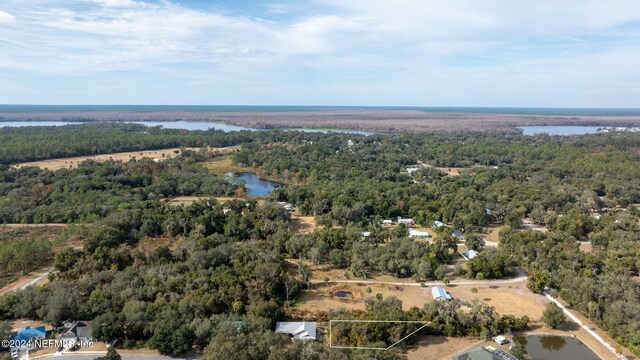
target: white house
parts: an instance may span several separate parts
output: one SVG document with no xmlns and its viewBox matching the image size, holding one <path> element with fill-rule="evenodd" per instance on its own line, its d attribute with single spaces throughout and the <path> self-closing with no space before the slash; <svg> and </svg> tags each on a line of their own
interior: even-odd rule
<svg viewBox="0 0 640 360">
<path fill-rule="evenodd" d="M 409 167 L 411 168 L 407 168 L 407 172 L 410 174 L 412 174 L 420 169 L 421 168 L 415 167 Z"/>
<path fill-rule="evenodd" d="M 295 207 L 294 205 L 287 202 L 276 202 L 281 206 L 282 206 L 285 210 L 290 212 L 295 211 Z"/>
<path fill-rule="evenodd" d="M 447 226 L 444 222 L 438 221 L 434 221 L 433 227 L 436 228 L 445 227 Z"/>
<path fill-rule="evenodd" d="M 302 340 L 316 340 L 316 322 L 277 322 L 275 332 L 278 333 L 284 333 L 289 334 L 292 338 Z"/>
<path fill-rule="evenodd" d="M 398 217 L 398 224 L 404 224 L 407 226 L 412 226 L 415 224 L 414 220 L 410 218 L 406 218 Z"/>
<path fill-rule="evenodd" d="M 411 229 L 409 232 L 409 236 L 412 238 L 422 238 L 426 239 L 430 237 L 429 233 L 425 231 L 415 230 L 416 229 Z"/>
<path fill-rule="evenodd" d="M 371 232 L 367 231 L 362 231 L 361 234 L 364 238 L 367 238 L 371 236 Z"/>
<path fill-rule="evenodd" d="M 466 252 L 460 252 L 461 256 L 466 260 L 469 260 L 475 258 L 478 254 L 478 252 L 474 250 L 470 250 Z"/>
<path fill-rule="evenodd" d="M 382 224 L 385 225 L 392 225 L 393 223 L 393 221 L 389 219 L 386 219 L 382 221 Z"/>
</svg>

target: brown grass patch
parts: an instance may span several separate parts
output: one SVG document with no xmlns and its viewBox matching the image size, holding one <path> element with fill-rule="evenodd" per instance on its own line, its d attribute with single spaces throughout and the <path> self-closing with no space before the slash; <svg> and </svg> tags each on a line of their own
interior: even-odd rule
<svg viewBox="0 0 640 360">
<path fill-rule="evenodd" d="M 65 168 L 67 169 L 74 168 L 86 160 L 91 160 L 99 162 L 105 162 L 110 160 L 127 162 L 133 159 L 150 158 L 156 160 L 171 158 L 178 156 L 181 152 L 181 148 L 172 148 L 168 149 L 164 149 L 143 151 L 126 152 L 96 155 L 55 159 L 36 161 L 16 164 L 13 166 L 17 168 L 33 166 L 54 171 Z M 197 151 L 197 148 L 189 148 L 189 150 Z"/>
<path fill-rule="evenodd" d="M 299 233 L 310 233 L 316 231 L 321 227 L 315 222 L 315 217 L 311 216 L 292 216 L 292 221 Z"/>
</svg>

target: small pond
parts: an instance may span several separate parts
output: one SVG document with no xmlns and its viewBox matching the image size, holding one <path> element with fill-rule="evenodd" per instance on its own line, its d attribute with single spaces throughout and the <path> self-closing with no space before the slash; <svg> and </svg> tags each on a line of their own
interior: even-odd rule
<svg viewBox="0 0 640 360">
<path fill-rule="evenodd" d="M 281 184 L 274 182 L 262 179 L 254 173 L 248 172 L 242 172 L 238 173 L 227 173 L 227 179 L 234 184 L 236 184 L 241 181 L 244 183 L 249 195 L 258 196 L 265 196 L 272 192 L 275 189 L 281 186 Z"/>
<path fill-rule="evenodd" d="M 523 130 L 523 135 L 533 135 L 540 134 L 559 135 L 565 136 L 574 135 L 578 135 L 593 134 L 598 133 L 598 129 L 604 128 L 602 126 L 524 126 L 520 127 L 516 127 Z"/>
<path fill-rule="evenodd" d="M 339 291 L 335 293 L 336 296 L 342 298 L 353 298 L 353 293 L 349 291 Z"/>
<path fill-rule="evenodd" d="M 519 342 L 524 345 L 527 352 L 532 359 L 541 360 L 569 360 L 573 359 L 588 360 L 600 360 L 600 358 L 581 342 L 577 339 L 569 337 L 557 336 L 546 336 L 531 335 L 524 337 L 514 337 L 514 341 Z"/>
</svg>

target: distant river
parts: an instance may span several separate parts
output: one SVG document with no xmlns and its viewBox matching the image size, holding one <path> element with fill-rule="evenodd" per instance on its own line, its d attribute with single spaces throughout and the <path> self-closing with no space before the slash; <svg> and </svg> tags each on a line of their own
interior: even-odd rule
<svg viewBox="0 0 640 360">
<path fill-rule="evenodd" d="M 533 135 L 540 134 L 559 135 L 566 136 L 573 135 L 577 135 L 594 134 L 598 132 L 597 130 L 605 126 L 523 126 L 519 127 L 516 127 L 523 130 L 523 135 Z"/>
<path fill-rule="evenodd" d="M 77 124 L 83 124 L 79 122 L 73 122 L 51 121 L 0 121 L 0 128 L 5 127 L 17 127 L 40 126 L 61 126 Z"/>
<path fill-rule="evenodd" d="M 141 124 L 147 126 L 162 126 L 169 129 L 201 130 L 207 130 L 212 129 L 225 131 L 225 132 L 246 130 L 255 131 L 259 131 L 264 129 L 251 128 L 227 124 L 219 122 L 180 121 L 165 121 L 161 122 L 143 121 L 136 121 L 134 122 L 125 122 L 130 123 Z M 345 133 L 365 135 L 372 135 L 375 133 L 366 131 L 339 129 L 318 129 L 296 128 L 285 128 L 286 131 L 297 131 L 313 133 L 319 132 L 320 133 L 327 133 L 331 132 L 340 133 Z"/>
<path fill-rule="evenodd" d="M 249 128 L 245 127 L 216 122 L 184 121 L 125 121 L 125 123 L 139 124 L 151 127 L 157 126 L 161 126 L 168 129 L 200 130 L 205 131 L 211 129 L 227 132 L 246 130 L 255 131 L 260 131 L 264 129 Z M 5 127 L 49 126 L 60 126 L 76 124 L 83 124 L 83 122 L 40 121 L 0 121 L 0 128 Z M 293 128 L 287 128 L 281 130 L 292 131 L 297 131 L 313 133 L 330 133 L 328 132 L 341 133 L 357 134 L 369 136 L 376 133 L 364 131 L 341 129 L 315 129 Z"/>
</svg>

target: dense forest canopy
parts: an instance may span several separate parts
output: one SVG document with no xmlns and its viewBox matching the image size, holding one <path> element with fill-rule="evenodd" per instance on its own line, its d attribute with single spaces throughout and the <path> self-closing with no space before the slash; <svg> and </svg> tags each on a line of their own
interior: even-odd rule
<svg viewBox="0 0 640 360">
<path fill-rule="evenodd" d="M 203 350 L 204 358 L 221 358 L 216 349 L 250 353 L 256 359 L 270 358 L 269 350 L 289 340 L 270 331 L 309 283 L 310 267 L 303 265 L 293 268 L 289 259 L 328 264 L 362 278 L 381 273 L 421 281 L 459 276 L 483 279 L 510 276 L 517 264 L 531 275 L 527 286 L 536 293 L 548 287 L 635 352 L 640 354 L 640 282 L 636 281 L 640 267 L 640 227 L 638 223 L 640 195 L 640 135 L 632 133 L 566 137 L 551 136 L 393 135 L 320 134 L 285 131 L 230 132 L 165 130 L 134 125 L 87 124 L 55 128 L 0 129 L 0 163 L 166 147 L 241 146 L 233 158 L 234 164 L 288 184 L 272 192 L 264 201 L 248 197 L 222 202 L 210 198 L 177 207 L 166 202 L 176 196 L 233 196 L 239 187 L 209 173 L 204 165 L 217 158 L 208 152 L 183 151 L 182 156 L 157 162 L 145 158 L 125 163 L 87 161 L 77 168 L 54 171 L 0 166 L 0 223 L 77 223 L 65 235 L 83 239 L 83 249 L 67 248 L 56 252 L 54 283 L 40 287 L 32 287 L 0 298 L 0 319 L 38 318 L 55 325 L 70 318 L 96 319 L 95 335 L 102 340 L 120 339 L 123 347 L 148 346 L 173 355 L 195 348 Z M 369 319 L 389 311 L 411 319 L 434 321 L 431 333 L 484 336 L 507 328 L 523 328 L 528 320 L 500 317 L 481 304 L 429 304 L 404 314 L 395 299 L 371 298 L 364 313 L 351 315 Z M 436 220 L 448 223 L 429 244 L 412 240 L 406 227 L 382 228 L 381 221 L 406 216 L 429 228 Z M 26 240 L 2 247 L 0 258 L 14 258 L 6 272 L 26 271 L 19 254 L 32 252 L 52 257 L 51 247 Z M 276 358 L 349 358 L 350 352 L 329 351 L 319 344 L 296 344 L 283 348 Z M 452 229 L 461 229 L 480 254 L 465 267 L 446 270 L 458 248 Z M 301 215 L 314 216 L 320 227 L 314 233 L 297 233 L 290 216 L 276 201 L 292 202 Z M 476 237 L 488 223 L 505 223 L 498 248 L 488 248 Z M 459 310 L 463 305 L 487 316 L 473 325 Z M 548 232 L 521 230 L 524 218 L 547 228 Z M 578 241 L 591 241 L 593 252 L 580 252 Z M 229 322 L 246 322 L 242 330 L 230 329 Z M 456 168 L 460 175 L 447 175 L 448 168 Z M 384 328 L 381 333 L 406 330 Z M 419 167 L 410 175 L 406 167 Z M 381 340 L 372 333 L 371 343 Z M 391 352 L 389 360 L 402 356 Z"/>
</svg>

